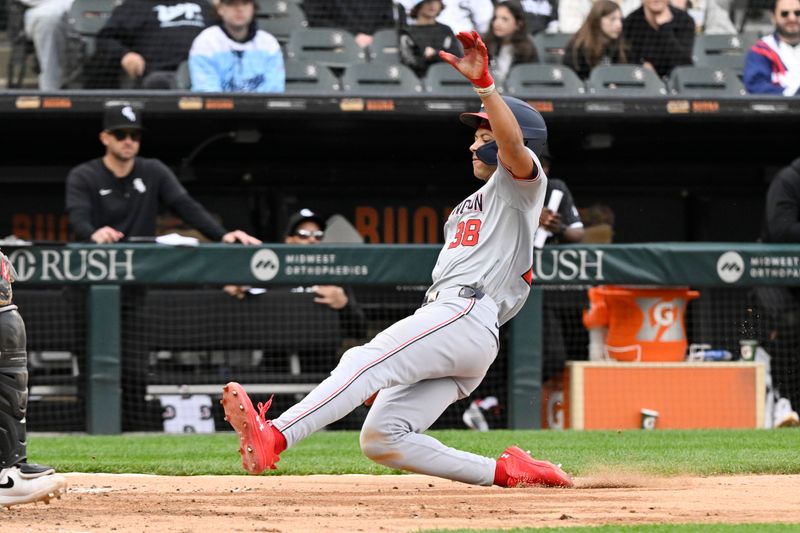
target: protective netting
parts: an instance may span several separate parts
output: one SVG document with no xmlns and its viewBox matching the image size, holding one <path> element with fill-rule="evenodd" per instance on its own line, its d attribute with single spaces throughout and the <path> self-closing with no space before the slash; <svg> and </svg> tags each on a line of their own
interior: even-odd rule
<svg viewBox="0 0 800 533">
<path fill-rule="evenodd" d="M 414 0 L 394 3 L 388 0 L 255 0 L 254 25 L 274 37 L 279 48 L 259 42 L 251 48 L 278 53 L 286 63 L 286 92 L 366 92 L 471 94 L 448 69 L 428 68 L 439 61 L 431 50 L 461 51 L 452 34 L 475 28 L 487 41 L 497 84 L 511 94 L 530 98 L 589 93 L 660 96 L 669 93 L 745 94 L 740 79 L 747 52 L 759 37 L 774 31 L 767 6 L 716 0 L 678 1 L 673 21 L 660 32 L 648 28 L 643 17 L 626 18 L 620 25 L 622 45 L 607 49 L 566 53 L 568 43 L 589 15 L 590 3 L 531 0 L 520 2 L 520 15 L 526 22 L 524 45 L 515 44 L 511 69 L 522 65 L 563 66 L 559 69 L 521 69 L 513 75 L 492 40 L 494 4 L 491 0 L 444 3 L 444 9 L 435 19 L 439 26 L 417 21 Z M 219 23 L 218 2 L 203 0 L 54 0 L 51 9 L 63 11 L 63 18 L 51 15 L 42 25 L 42 33 L 54 36 L 49 51 L 36 54 L 33 37 L 24 32 L 25 4 L 15 0 L 8 3 L 7 22 L 10 52 L 7 82 L 9 87 L 40 87 L 44 89 L 191 89 L 194 75 L 195 90 L 213 90 L 197 81 L 200 71 L 189 67 L 191 53 L 211 57 L 231 46 L 214 47 L 221 37 L 197 46 L 195 40 L 202 31 Z M 215 66 L 224 79 L 217 91 L 279 91 L 244 80 L 273 75 L 259 70 L 240 78 L 226 71 L 257 69 L 257 64 L 239 54 L 239 61 L 226 61 Z M 372 63 L 401 65 L 386 72 L 348 67 Z M 632 68 L 589 75 L 593 68 L 626 63 Z M 675 67 L 692 65 L 711 69 L 671 76 Z M 632 14 L 640 2 L 620 2 L 623 17 Z"/>
<path fill-rule="evenodd" d="M 25 322 L 27 337 L 29 380 L 29 397 L 27 417 L 27 428 L 34 431 L 82 431 L 86 429 L 86 306 L 85 291 L 81 289 L 39 288 L 14 289 L 14 302 Z"/>
<path fill-rule="evenodd" d="M 276 288 L 238 300 L 216 287 L 124 287 L 121 308 L 123 430 L 164 431 L 175 413 L 166 408 L 172 398 L 208 398 L 210 418 L 217 430 L 228 430 L 218 403 L 221 385 L 232 379 L 251 386 L 253 397 L 262 401 L 275 392 L 274 414 L 283 411 L 328 374 L 346 348 L 360 344 L 419 307 L 425 286 L 362 285 L 349 288 L 360 312 L 343 315 L 313 302 L 312 295 L 290 287 Z M 79 288 L 23 288 L 16 289 L 14 297 L 27 326 L 30 376 L 29 429 L 36 431 L 86 431 L 86 290 Z M 687 304 L 685 328 L 688 345 L 699 344 L 713 357 L 740 359 L 741 340 L 754 340 L 769 354 L 773 387 L 795 406 L 800 405 L 800 331 L 796 288 L 699 288 L 700 297 Z M 589 338 L 580 318 L 588 306 L 587 287 L 556 286 L 544 290 L 543 327 L 543 379 L 546 389 L 560 383 L 566 361 L 587 361 Z M 506 427 L 508 394 L 507 329 L 502 329 L 500 353 L 484 381 L 471 397 L 456 403 L 446 410 L 434 428 L 464 428 L 463 416 L 473 400 L 496 396 L 499 405 L 481 411 L 490 428 Z M 367 411 L 361 406 L 332 429 L 357 429 Z M 666 379 L 660 386 L 666 390 L 677 385 Z M 613 392 L 624 399 L 626 389 Z M 701 400 L 695 408 L 707 408 Z M 186 430 L 198 430 L 190 422 Z"/>
</svg>

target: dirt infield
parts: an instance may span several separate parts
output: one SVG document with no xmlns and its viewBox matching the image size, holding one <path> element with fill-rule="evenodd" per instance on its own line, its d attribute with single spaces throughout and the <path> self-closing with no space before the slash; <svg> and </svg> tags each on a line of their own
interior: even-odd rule
<svg viewBox="0 0 800 533">
<path fill-rule="evenodd" d="M 41 503 L 0 510 L 2 532 L 68 532 L 91 531 L 142 532 L 307 532 L 321 533 L 367 531 L 404 532 L 427 528 L 497 528 L 681 522 L 727 523 L 778 522 L 800 523 L 800 476 L 741 476 L 694 478 L 650 478 L 642 476 L 614 474 L 576 479 L 577 489 L 508 489 L 475 487 L 424 476 L 290 476 L 256 477 L 234 476 L 170 477 L 131 475 L 69 474 L 70 488 L 66 496 L 47 505 Z"/>
</svg>

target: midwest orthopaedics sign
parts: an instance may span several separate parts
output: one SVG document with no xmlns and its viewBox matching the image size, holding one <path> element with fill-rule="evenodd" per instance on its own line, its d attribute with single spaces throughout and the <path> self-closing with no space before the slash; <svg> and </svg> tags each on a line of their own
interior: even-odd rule
<svg viewBox="0 0 800 533">
<path fill-rule="evenodd" d="M 9 258 L 17 273 L 18 281 L 24 282 L 33 279 L 39 281 L 135 281 L 134 268 L 134 249 L 87 249 L 73 250 L 65 248 L 63 249 L 40 249 L 35 253 L 28 249 L 19 249 L 9 253 Z"/>
<path fill-rule="evenodd" d="M 365 264 L 337 264 L 337 258 L 335 254 L 300 253 L 302 254 L 286 254 L 283 273 L 287 276 L 302 275 L 319 275 L 323 276 L 327 275 L 340 276 L 369 276 L 369 267 Z"/>
</svg>

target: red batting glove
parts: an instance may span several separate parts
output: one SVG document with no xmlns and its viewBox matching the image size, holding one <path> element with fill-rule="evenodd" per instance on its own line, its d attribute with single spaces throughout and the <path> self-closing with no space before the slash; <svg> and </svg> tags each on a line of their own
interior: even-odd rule
<svg viewBox="0 0 800 533">
<path fill-rule="evenodd" d="M 444 51 L 440 51 L 439 55 L 441 59 L 450 64 L 463 75 L 469 79 L 476 87 L 483 88 L 490 87 L 494 82 L 488 68 L 489 66 L 488 51 L 478 32 L 474 31 L 470 32 L 461 32 L 456 36 L 461 43 L 464 49 L 464 57 L 460 58 Z"/>
</svg>

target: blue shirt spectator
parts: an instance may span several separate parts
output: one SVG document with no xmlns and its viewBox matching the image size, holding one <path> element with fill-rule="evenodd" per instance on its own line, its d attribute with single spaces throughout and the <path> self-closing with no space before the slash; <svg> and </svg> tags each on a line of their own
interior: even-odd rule
<svg viewBox="0 0 800 533">
<path fill-rule="evenodd" d="M 254 18 L 254 0 L 221 0 L 216 8 L 222 20 L 220 24 L 206 29 L 197 36 L 192 45 L 189 56 L 189 67 L 193 91 L 208 92 L 250 92 L 273 93 L 283 92 L 285 88 L 285 72 L 283 59 L 279 43 L 271 34 L 257 28 Z"/>
</svg>

